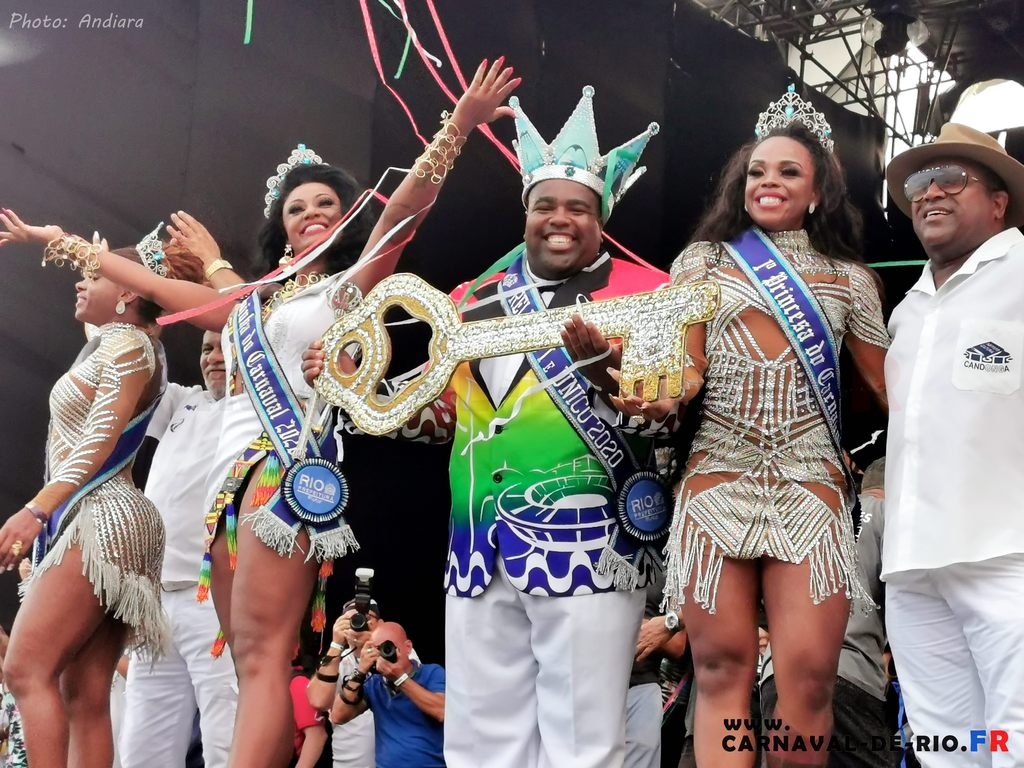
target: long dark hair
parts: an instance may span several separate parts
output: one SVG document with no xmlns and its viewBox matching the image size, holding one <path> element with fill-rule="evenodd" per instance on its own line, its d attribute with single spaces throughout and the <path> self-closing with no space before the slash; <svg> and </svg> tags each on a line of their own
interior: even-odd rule
<svg viewBox="0 0 1024 768">
<path fill-rule="evenodd" d="M 784 127 L 773 130 L 766 137 L 749 142 L 740 148 L 724 166 L 711 204 L 699 221 L 690 242 L 728 242 L 755 224 L 744 207 L 747 170 L 754 149 L 767 138 L 784 137 L 797 141 L 807 149 L 813 159 L 815 188 L 819 198 L 815 213 L 806 215 L 803 223 L 814 249 L 826 256 L 847 261 L 862 262 L 862 218 L 858 210 L 848 202 L 844 173 L 837 159 L 802 122 L 794 121 Z"/>
<path fill-rule="evenodd" d="M 351 206 L 362 191 L 362 186 L 345 170 L 324 164 L 298 165 L 286 175 L 279 188 L 280 193 L 271 206 L 269 217 L 260 230 L 258 237 L 262 267 L 266 273 L 277 267 L 287 242 L 283 219 L 283 207 L 285 199 L 295 189 L 303 184 L 314 182 L 326 184 L 338 195 L 343 212 Z M 326 256 L 326 273 L 333 274 L 343 271 L 354 264 L 362 252 L 377 218 L 373 201 L 347 224 L 345 230 Z"/>
</svg>

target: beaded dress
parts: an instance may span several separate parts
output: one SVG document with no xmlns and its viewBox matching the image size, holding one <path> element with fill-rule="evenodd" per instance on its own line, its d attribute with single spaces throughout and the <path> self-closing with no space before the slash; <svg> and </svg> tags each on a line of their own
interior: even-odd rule
<svg viewBox="0 0 1024 768">
<path fill-rule="evenodd" d="M 721 243 L 697 242 L 685 249 L 671 268 L 673 284 L 715 279 L 721 286 L 721 306 L 713 321 L 691 329 L 687 348 L 704 393 L 699 426 L 676 499 L 676 509 L 670 538 L 666 598 L 669 604 L 682 603 L 685 588 L 699 605 L 713 613 L 724 559 L 772 558 L 791 563 L 810 562 L 810 595 L 816 604 L 842 589 L 852 598 L 867 599 L 857 578 L 855 539 L 846 498 L 842 465 L 802 365 L 757 288 L 745 276 Z M 872 390 L 883 391 L 880 349 L 888 348 L 889 338 L 884 325 L 879 294 L 870 272 L 861 265 L 827 258 L 814 250 L 804 230 L 767 234 L 807 284 L 827 317 L 838 345 L 844 342 Z"/>
<path fill-rule="evenodd" d="M 80 546 L 85 573 L 106 611 L 132 628 L 134 647 L 156 652 L 162 648 L 166 628 L 160 603 L 160 575 L 165 542 L 164 527 L 158 511 L 133 483 L 130 466 L 98 485 L 62 515 L 56 534 L 25 588 L 30 590 L 40 575 L 61 562 L 69 547 Z M 62 482 L 79 489 L 93 477 L 119 438 L 115 410 L 123 415 L 127 408 L 129 418 L 149 403 L 132 404 L 120 402 L 124 380 L 143 372 L 150 380 L 159 367 L 152 340 L 139 327 L 123 323 L 102 325 L 93 341 L 94 348 L 57 381 L 50 394 L 51 422 L 47 450 L 48 486 Z"/>
<path fill-rule="evenodd" d="M 267 340 L 292 391 L 302 403 L 312 395 L 312 389 L 304 380 L 301 369 L 302 355 L 312 342 L 319 339 L 336 319 L 334 296 L 342 284 L 341 275 L 332 275 L 308 286 L 265 313 L 264 324 Z M 222 334 L 221 345 L 229 378 L 221 431 L 209 478 L 206 507 L 214 517 L 208 519 L 207 546 L 212 543 L 218 517 L 224 512 L 215 502 L 226 478 L 231 475 L 236 461 L 246 448 L 265 439 L 264 428 L 248 394 L 242 386 L 229 322 Z M 284 557 L 293 553 L 300 524 L 292 515 L 287 526 L 265 510 L 257 509 L 246 518 L 258 538 Z M 327 548 L 316 553 L 318 560 L 329 560 L 346 554 L 347 548 Z M 254 467 L 248 467 L 243 477 L 248 477 Z"/>
</svg>

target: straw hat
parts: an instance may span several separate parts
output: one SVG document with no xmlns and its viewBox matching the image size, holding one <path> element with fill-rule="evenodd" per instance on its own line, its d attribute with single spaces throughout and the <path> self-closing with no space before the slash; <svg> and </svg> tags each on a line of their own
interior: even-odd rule
<svg viewBox="0 0 1024 768">
<path fill-rule="evenodd" d="M 1024 165 L 1012 158 L 996 140 L 987 134 L 961 124 L 947 123 L 942 128 L 938 137 L 933 143 L 912 148 L 895 157 L 886 168 L 886 177 L 889 193 L 897 206 L 906 216 L 911 217 L 911 204 L 904 194 L 903 183 L 910 174 L 927 167 L 932 160 L 962 158 L 986 167 L 1003 180 L 1009 195 L 1009 202 L 1004 221 L 1008 227 L 1024 226 Z"/>
</svg>

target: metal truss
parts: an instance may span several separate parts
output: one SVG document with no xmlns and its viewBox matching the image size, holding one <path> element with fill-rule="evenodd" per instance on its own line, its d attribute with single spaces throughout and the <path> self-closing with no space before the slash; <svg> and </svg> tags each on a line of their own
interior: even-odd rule
<svg viewBox="0 0 1024 768">
<path fill-rule="evenodd" d="M 907 0 L 905 10 L 927 24 L 931 38 L 919 49 L 926 61 L 914 61 L 906 51 L 882 60 L 872 47 L 862 43 L 861 32 L 865 17 L 871 13 L 871 6 L 862 0 L 692 0 L 716 19 L 755 39 L 776 43 L 803 83 L 816 88 L 843 106 L 881 120 L 892 137 L 910 145 L 921 143 L 928 134 L 943 72 L 956 79 L 958 67 L 968 53 L 957 44 L 962 19 L 984 12 L 994 0 Z M 911 115 L 902 114 L 897 96 L 916 90 L 916 107 Z M 910 67 L 915 67 L 914 77 L 904 77 Z"/>
</svg>

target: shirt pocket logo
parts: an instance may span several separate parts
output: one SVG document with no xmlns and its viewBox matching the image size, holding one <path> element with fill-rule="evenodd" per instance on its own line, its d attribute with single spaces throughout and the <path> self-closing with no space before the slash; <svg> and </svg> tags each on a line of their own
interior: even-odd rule
<svg viewBox="0 0 1024 768">
<path fill-rule="evenodd" d="M 962 321 L 956 348 L 952 377 L 952 382 L 956 389 L 1004 395 L 1012 394 L 1020 388 L 1022 364 L 1024 353 L 1024 324 L 1012 322 L 978 318 L 969 318 Z"/>
</svg>

